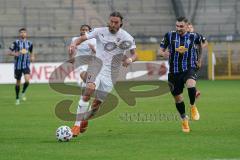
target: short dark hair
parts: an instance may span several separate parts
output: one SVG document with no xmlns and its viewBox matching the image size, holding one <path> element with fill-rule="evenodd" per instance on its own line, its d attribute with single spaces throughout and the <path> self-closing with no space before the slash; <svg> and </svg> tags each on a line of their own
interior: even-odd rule
<svg viewBox="0 0 240 160">
<path fill-rule="evenodd" d="M 20 28 L 19 30 L 19 34 L 21 31 L 27 31 L 27 29 L 25 28 Z"/>
<path fill-rule="evenodd" d="M 116 11 L 115 11 L 111 13 L 110 16 L 111 17 L 119 17 L 121 20 L 122 22 L 123 18 L 123 17 L 121 13 Z"/>
<path fill-rule="evenodd" d="M 90 32 L 91 30 L 92 29 L 90 25 L 84 24 L 82 25 L 81 25 L 80 29 L 84 28 L 82 27 L 87 27 L 89 30 Z"/>
<path fill-rule="evenodd" d="M 188 19 L 186 17 L 182 16 L 178 17 L 177 20 L 179 22 L 183 22 L 188 23 Z"/>
</svg>

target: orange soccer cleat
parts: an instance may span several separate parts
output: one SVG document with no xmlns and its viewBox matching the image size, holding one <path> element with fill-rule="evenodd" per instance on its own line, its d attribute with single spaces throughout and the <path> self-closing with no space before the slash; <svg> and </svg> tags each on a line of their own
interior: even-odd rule
<svg viewBox="0 0 240 160">
<path fill-rule="evenodd" d="M 192 106 L 191 107 L 191 116 L 192 120 L 199 120 L 200 119 L 200 115 L 196 106 L 194 105 Z"/>
<path fill-rule="evenodd" d="M 188 118 L 187 117 L 183 119 L 182 122 L 182 131 L 186 133 L 189 133 L 190 131 L 189 123 L 188 122 Z"/>
<path fill-rule="evenodd" d="M 80 133 L 80 126 L 75 126 L 77 125 L 73 126 L 71 130 L 73 134 L 73 137 L 77 137 Z"/>
</svg>

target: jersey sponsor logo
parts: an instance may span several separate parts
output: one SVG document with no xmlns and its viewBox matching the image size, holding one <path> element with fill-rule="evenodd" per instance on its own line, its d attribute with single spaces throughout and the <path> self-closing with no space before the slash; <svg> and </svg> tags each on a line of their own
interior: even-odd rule
<svg viewBox="0 0 240 160">
<path fill-rule="evenodd" d="M 176 51 L 182 54 L 186 52 L 188 49 L 188 48 L 183 47 L 185 46 L 178 46 L 180 47 L 176 48 Z"/>
<path fill-rule="evenodd" d="M 124 41 L 120 43 L 119 48 L 125 50 L 129 49 L 132 45 L 132 42 L 130 41 Z"/>
<path fill-rule="evenodd" d="M 23 48 L 20 52 L 23 54 L 26 54 L 27 52 L 27 50 Z"/>
<path fill-rule="evenodd" d="M 118 46 L 117 44 L 113 42 L 108 42 L 106 45 L 105 43 L 104 50 L 109 52 L 115 50 L 117 48 L 121 48 L 119 49 L 125 50 L 129 49 L 132 45 L 132 42 L 130 41 L 122 41 Z"/>
<path fill-rule="evenodd" d="M 118 47 L 117 46 L 114 42 L 108 42 L 106 45 L 105 43 L 104 50 L 109 52 L 114 50 Z"/>
</svg>

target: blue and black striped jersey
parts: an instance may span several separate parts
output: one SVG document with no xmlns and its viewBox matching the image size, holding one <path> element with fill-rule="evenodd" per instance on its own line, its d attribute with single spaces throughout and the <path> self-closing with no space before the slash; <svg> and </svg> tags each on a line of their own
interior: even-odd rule
<svg viewBox="0 0 240 160">
<path fill-rule="evenodd" d="M 14 52 L 19 52 L 19 55 L 17 56 L 15 56 L 14 61 L 14 66 L 15 70 L 19 70 L 29 68 L 30 64 L 30 54 L 31 54 L 33 50 L 33 46 L 32 42 L 31 42 L 27 40 L 20 40 L 18 39 L 14 41 L 9 49 Z"/>
<path fill-rule="evenodd" d="M 187 32 L 183 35 L 181 36 L 175 31 L 171 31 L 167 33 L 166 33 L 164 37 L 161 42 L 160 47 L 166 49 L 168 48 L 170 54 L 169 57 L 169 65 L 170 69 L 169 72 L 172 73 L 179 73 L 184 72 L 190 69 L 191 68 L 196 68 L 197 66 L 196 62 L 198 57 L 197 52 L 197 48 L 201 43 L 201 38 L 199 34 L 191 32 Z"/>
</svg>

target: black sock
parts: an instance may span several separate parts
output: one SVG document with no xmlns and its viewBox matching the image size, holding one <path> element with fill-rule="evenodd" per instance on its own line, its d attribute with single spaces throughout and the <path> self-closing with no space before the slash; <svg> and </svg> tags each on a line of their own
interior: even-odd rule
<svg viewBox="0 0 240 160">
<path fill-rule="evenodd" d="M 176 107 L 181 117 L 181 118 L 185 118 L 186 117 L 185 110 L 185 106 L 184 102 L 180 102 L 182 103 L 176 103 Z"/>
<path fill-rule="evenodd" d="M 190 104 L 193 105 L 194 105 L 196 96 L 196 88 L 194 87 L 190 88 L 188 88 L 188 93 L 190 101 Z"/>
<path fill-rule="evenodd" d="M 15 86 L 16 98 L 17 99 L 19 99 L 20 86 L 16 85 Z"/>
<path fill-rule="evenodd" d="M 26 90 L 29 85 L 29 82 L 25 82 L 23 86 L 22 94 L 23 92 L 24 94 Z"/>
</svg>

